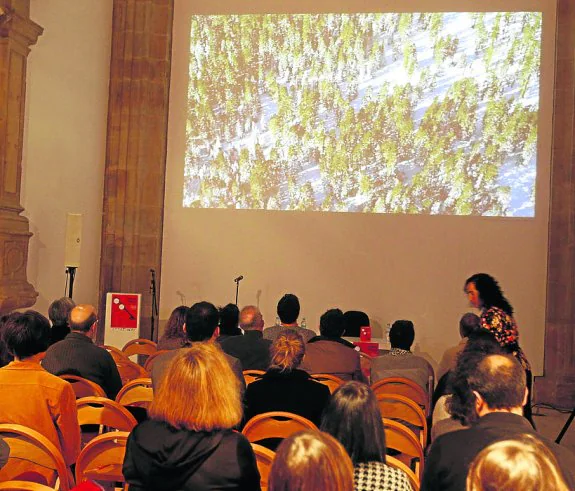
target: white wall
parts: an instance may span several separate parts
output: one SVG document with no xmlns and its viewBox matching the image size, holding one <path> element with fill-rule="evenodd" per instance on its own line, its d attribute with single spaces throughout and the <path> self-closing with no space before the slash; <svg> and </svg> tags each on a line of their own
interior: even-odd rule
<svg viewBox="0 0 575 491">
<path fill-rule="evenodd" d="M 33 284 L 39 294 L 35 309 L 45 313 L 51 301 L 65 294 L 64 244 L 67 212 L 83 214 L 83 235 L 80 267 L 77 272 L 73 298 L 78 302 L 97 303 L 99 274 L 108 91 L 112 22 L 112 0 L 31 0 L 31 19 L 44 28 L 44 33 L 32 48 L 28 59 L 26 113 L 21 203 L 30 222 L 31 237 L 28 264 L 28 281 Z"/>
</svg>

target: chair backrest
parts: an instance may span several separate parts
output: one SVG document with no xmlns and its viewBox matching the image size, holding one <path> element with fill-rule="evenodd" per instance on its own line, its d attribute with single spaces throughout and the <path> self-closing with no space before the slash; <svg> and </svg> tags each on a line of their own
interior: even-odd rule
<svg viewBox="0 0 575 491">
<path fill-rule="evenodd" d="M 108 351 L 111 355 L 115 362 L 117 362 L 123 360 L 129 359 L 125 354 L 125 353 L 118 348 L 108 345 L 103 345 L 102 347 Z"/>
<path fill-rule="evenodd" d="M 116 361 L 116 363 L 123 385 L 125 385 L 131 381 L 140 378 L 145 378 L 149 377 L 149 373 L 141 366 L 135 363 L 128 359 L 124 360 L 120 360 Z"/>
<path fill-rule="evenodd" d="M 262 491 L 267 490 L 268 486 L 268 482 L 269 476 L 271 469 L 272 464 L 275 457 L 275 452 L 261 445 L 255 443 L 251 443 L 252 448 L 254 452 L 258 469 L 260 476 L 260 486 Z"/>
<path fill-rule="evenodd" d="M 376 381 L 371 387 L 373 391 L 376 395 L 382 393 L 402 395 L 409 398 L 418 404 L 424 411 L 426 418 L 430 416 L 429 394 L 420 386 L 415 382 L 409 379 L 402 377 L 389 377 Z"/>
<path fill-rule="evenodd" d="M 157 344 L 149 339 L 140 338 L 129 341 L 122 349 L 122 351 L 126 356 L 139 355 L 151 355 L 157 351 Z"/>
<path fill-rule="evenodd" d="M 115 430 L 126 431 L 130 431 L 136 426 L 137 422 L 130 412 L 121 405 L 116 402 L 106 398 L 96 397 L 87 397 L 76 400 L 78 415 L 78 421 L 80 425 L 101 425 Z"/>
<path fill-rule="evenodd" d="M 423 448 L 426 448 L 428 439 L 428 429 L 427 420 L 423 411 L 419 405 L 410 399 L 404 396 L 393 394 L 380 393 L 376 395 L 377 400 L 382 417 L 397 420 L 408 424 L 408 427 L 417 433 L 420 441 Z"/>
<path fill-rule="evenodd" d="M 132 406 L 145 407 L 147 408 L 153 399 L 153 391 L 151 378 L 139 378 L 133 380 L 122 387 L 122 388 L 117 395 L 116 400 L 117 403 L 123 406 Z"/>
<path fill-rule="evenodd" d="M 338 377 L 334 375 L 330 374 L 325 374 L 321 373 L 319 374 L 311 374 L 311 378 L 320 383 L 327 386 L 332 394 L 337 388 L 345 383 L 345 381 Z"/>
<path fill-rule="evenodd" d="M 68 470 L 62 455 L 52 442 L 35 430 L 21 425 L 11 424 L 0 424 L 0 436 L 10 448 L 10 453 L 8 461 L 0 471 L 0 482 L 16 479 L 25 472 L 34 472 L 46 477 L 47 479 L 54 478 L 49 484 L 55 484 L 56 478 L 60 478 L 60 491 L 69 491 Z"/>
<path fill-rule="evenodd" d="M 394 456 L 414 469 L 420 480 L 423 474 L 424 458 L 424 453 L 423 448 L 417 436 L 406 426 L 396 421 L 385 418 L 383 420 L 387 449 L 391 448 L 400 452 L 400 454 Z"/>
<path fill-rule="evenodd" d="M 261 370 L 251 369 L 249 370 L 244 370 L 243 373 L 244 378 L 246 386 L 248 385 L 252 382 L 261 378 L 265 373 L 265 371 Z"/>
<path fill-rule="evenodd" d="M 250 442 L 257 442 L 269 438 L 286 438 L 296 432 L 308 429 L 317 430 L 316 425 L 304 417 L 288 412 L 275 411 L 260 414 L 253 417 L 246 424 L 242 432 Z"/>
<path fill-rule="evenodd" d="M 392 456 L 386 455 L 386 464 L 394 468 L 399 469 L 404 472 L 407 476 L 413 490 L 414 491 L 419 491 L 420 487 L 420 481 L 417 475 L 403 462 Z"/>
<path fill-rule="evenodd" d="M 122 467 L 124 459 L 127 439 L 129 434 L 128 432 L 111 432 L 97 436 L 88 443 L 81 452 L 76 462 L 76 483 L 79 484 L 86 480 L 114 482 L 124 482 L 124 478 L 122 472 Z"/>
<path fill-rule="evenodd" d="M 77 399 L 84 397 L 106 397 L 106 394 L 102 387 L 94 382 L 79 376 L 67 374 L 63 374 L 59 377 L 67 381 L 71 384 L 74 391 Z"/>
<path fill-rule="evenodd" d="M 0 483 L 0 490 L 7 491 L 55 491 L 55 488 L 51 487 L 41 484 L 33 482 L 12 480 Z"/>
<path fill-rule="evenodd" d="M 144 369 L 149 373 L 151 373 L 152 367 L 157 357 L 165 353 L 169 352 L 169 350 L 158 350 L 150 355 L 146 360 L 144 364 Z"/>
</svg>

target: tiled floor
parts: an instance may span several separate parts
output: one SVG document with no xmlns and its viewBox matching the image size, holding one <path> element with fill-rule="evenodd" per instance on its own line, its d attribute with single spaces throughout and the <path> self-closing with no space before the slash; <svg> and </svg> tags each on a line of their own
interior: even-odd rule
<svg viewBox="0 0 575 491">
<path fill-rule="evenodd" d="M 538 432 L 554 441 L 563 427 L 571 412 L 564 413 L 550 408 L 539 408 L 537 407 L 533 409 L 534 419 Z M 575 420 L 574 420 L 562 439 L 561 445 L 571 449 L 575 454 Z"/>
</svg>

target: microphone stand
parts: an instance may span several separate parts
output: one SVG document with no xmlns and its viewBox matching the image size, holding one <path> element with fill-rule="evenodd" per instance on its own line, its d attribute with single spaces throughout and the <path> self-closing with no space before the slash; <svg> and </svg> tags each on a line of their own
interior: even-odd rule
<svg viewBox="0 0 575 491">
<path fill-rule="evenodd" d="M 234 281 L 236 284 L 236 291 L 235 304 L 237 307 L 238 303 L 239 285 L 239 284 L 242 279 L 243 279 L 243 275 L 240 276 L 234 279 Z"/>
<path fill-rule="evenodd" d="M 152 295 L 151 315 L 150 320 L 151 331 L 150 332 L 150 340 L 154 342 L 155 319 L 158 315 L 158 307 L 156 287 L 156 282 L 155 271 L 154 269 L 150 269 L 151 274 L 151 278 L 150 291 Z"/>
</svg>

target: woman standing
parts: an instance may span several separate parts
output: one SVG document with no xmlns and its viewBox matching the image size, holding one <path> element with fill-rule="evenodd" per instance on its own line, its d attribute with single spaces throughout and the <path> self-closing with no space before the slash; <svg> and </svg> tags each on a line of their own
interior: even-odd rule
<svg viewBox="0 0 575 491">
<path fill-rule="evenodd" d="M 504 295 L 497 281 L 487 273 L 477 273 L 466 280 L 464 289 L 471 306 L 481 310 L 481 326 L 494 334 L 496 339 L 504 350 L 517 358 L 525 370 L 527 378 L 527 385 L 529 392 L 527 404 L 524 408 L 524 414 L 532 423 L 531 402 L 531 394 L 532 374 L 530 364 L 519 345 L 519 337 L 517 324 L 513 317 L 513 308 Z"/>
</svg>

